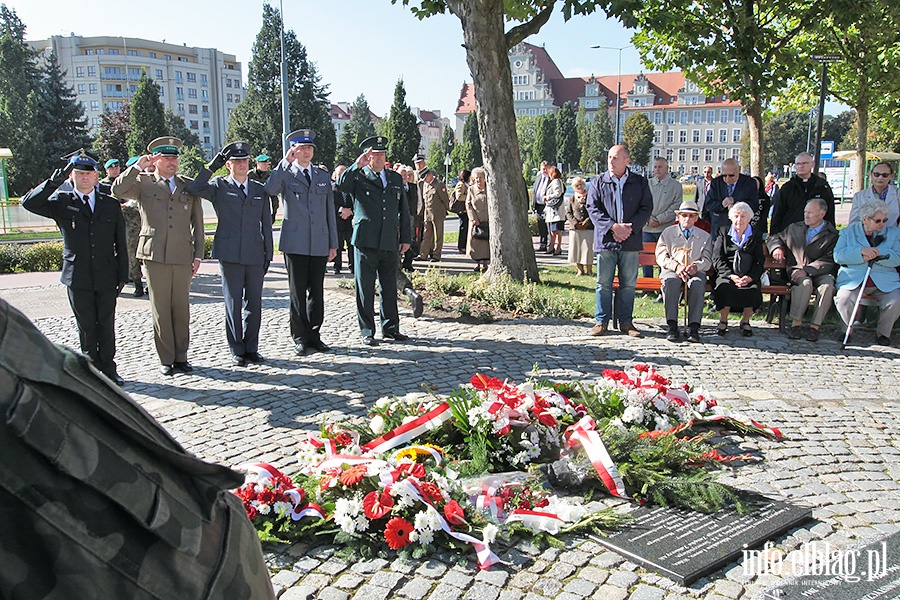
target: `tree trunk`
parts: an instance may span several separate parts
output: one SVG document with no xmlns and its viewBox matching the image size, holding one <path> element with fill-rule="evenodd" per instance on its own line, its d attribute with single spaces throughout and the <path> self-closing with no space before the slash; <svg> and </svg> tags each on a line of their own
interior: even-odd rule
<svg viewBox="0 0 900 600">
<path fill-rule="evenodd" d="M 858 191 L 866 188 L 866 165 L 869 110 L 869 100 L 868 95 L 863 92 L 859 94 L 856 108 L 857 114 L 857 156 L 854 180 L 853 191 Z M 861 87 L 860 90 L 865 89 Z"/>
<path fill-rule="evenodd" d="M 473 78 L 479 129 L 487 178 L 487 195 L 490 218 L 490 235 L 491 263 L 485 276 L 492 280 L 503 273 L 518 281 L 539 281 L 539 277 L 531 234 L 528 223 L 528 193 L 522 173 L 522 164 L 518 147 L 513 104 L 513 95 L 504 17 L 504 3 L 500 1 L 461 0 L 448 3 L 449 8 L 461 21 L 468 64 Z"/>
<path fill-rule="evenodd" d="M 748 129 L 750 136 L 750 163 L 748 167 L 752 176 L 763 176 L 764 170 L 763 141 L 762 112 L 762 107 L 755 102 L 746 106 L 746 114 L 748 122 Z"/>
</svg>

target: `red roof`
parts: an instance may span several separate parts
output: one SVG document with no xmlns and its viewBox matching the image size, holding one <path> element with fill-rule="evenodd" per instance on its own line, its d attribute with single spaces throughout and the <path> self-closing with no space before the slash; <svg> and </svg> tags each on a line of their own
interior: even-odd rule
<svg viewBox="0 0 900 600">
<path fill-rule="evenodd" d="M 537 65 L 542 71 L 546 81 L 551 81 L 555 79 L 562 79 L 563 75 L 554 62 L 544 47 L 526 43 L 522 43 L 532 54 L 536 61 Z"/>
<path fill-rule="evenodd" d="M 464 83 L 461 90 L 456 112 L 456 114 L 465 114 L 475 112 L 476 109 L 474 84 L 468 83 Z"/>
<path fill-rule="evenodd" d="M 425 122 L 439 121 L 439 119 L 435 113 L 431 111 L 420 110 L 419 113 L 420 118 Z"/>
</svg>

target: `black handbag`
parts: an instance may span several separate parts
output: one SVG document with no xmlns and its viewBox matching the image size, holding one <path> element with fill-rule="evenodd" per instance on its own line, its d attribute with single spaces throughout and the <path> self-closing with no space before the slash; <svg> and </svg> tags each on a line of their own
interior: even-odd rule
<svg viewBox="0 0 900 600">
<path fill-rule="evenodd" d="M 489 240 L 489 227 L 487 222 L 483 222 L 478 225 L 474 225 L 472 231 L 472 238 L 482 240 Z"/>
</svg>

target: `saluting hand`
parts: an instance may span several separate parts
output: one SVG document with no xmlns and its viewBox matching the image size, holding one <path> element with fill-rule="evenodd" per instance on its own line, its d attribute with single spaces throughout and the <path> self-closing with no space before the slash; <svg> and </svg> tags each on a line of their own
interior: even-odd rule
<svg viewBox="0 0 900 600">
<path fill-rule="evenodd" d="M 144 170 L 149 166 L 155 166 L 158 159 L 148 154 L 146 155 L 142 155 L 135 164 L 139 169 Z"/>
<path fill-rule="evenodd" d="M 298 153 L 299 145 L 293 144 L 288 150 L 284 158 L 287 163 L 292 163 L 296 158 Z"/>
<path fill-rule="evenodd" d="M 357 167 L 361 169 L 371 164 L 372 158 L 372 149 L 370 148 L 363 153 L 358 157 L 356 161 Z"/>
</svg>

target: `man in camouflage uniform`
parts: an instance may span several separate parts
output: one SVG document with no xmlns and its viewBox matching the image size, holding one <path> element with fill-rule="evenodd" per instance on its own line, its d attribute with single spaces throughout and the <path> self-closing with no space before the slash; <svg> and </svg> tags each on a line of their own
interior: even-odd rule
<svg viewBox="0 0 900 600">
<path fill-rule="evenodd" d="M 117 198 L 120 202 L 123 216 L 125 221 L 127 250 L 129 259 L 129 277 L 134 286 L 133 297 L 141 297 L 146 293 L 142 281 L 141 261 L 136 258 L 136 254 L 141 224 L 140 212 L 137 206 L 137 202 L 132 200 L 127 201 Z M 104 164 L 107 176 L 98 182 L 102 192 L 112 195 L 111 190 L 112 184 L 122 171 L 118 159 L 110 159 Z M 125 165 L 130 167 L 139 157 L 131 157 Z"/>
<path fill-rule="evenodd" d="M 260 154 L 255 158 L 256 166 L 248 171 L 248 178 L 258 182 L 264 186 L 271 174 L 270 167 L 270 157 L 266 154 Z M 269 200 L 271 204 L 271 213 L 272 225 L 276 220 L 276 213 L 280 205 L 279 199 L 279 195 L 269 195 Z"/>
<path fill-rule="evenodd" d="M 219 600 L 275 598 L 256 532 L 248 520 L 240 500 L 228 491 L 242 484 L 243 476 L 223 466 L 207 463 L 186 452 L 142 407 L 107 381 L 84 357 L 51 344 L 23 314 L 0 299 L 0 413 L 6 418 L 0 419 L 0 521 L 3 525 L 0 547 L 0 599 L 33 600 L 50 598 L 138 600 L 201 599 Z"/>
</svg>

